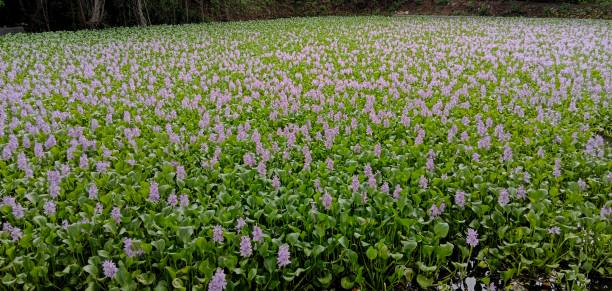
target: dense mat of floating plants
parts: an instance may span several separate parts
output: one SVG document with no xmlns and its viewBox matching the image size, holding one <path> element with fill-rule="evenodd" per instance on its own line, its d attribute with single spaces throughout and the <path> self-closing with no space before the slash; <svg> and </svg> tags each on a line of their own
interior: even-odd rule
<svg viewBox="0 0 612 291">
<path fill-rule="evenodd" d="M 410 286 L 421 288 L 497 287 L 543 279 L 572 288 L 587 287 L 591 278 L 611 275 L 612 153 L 610 149 L 612 77 L 612 24 L 605 21 L 459 18 L 355 18 L 287 19 L 286 20 L 14 35 L 0 38 L 0 278 L 4 289 L 102 289 L 119 287 L 132 290 L 186 288 L 214 290 L 359 288 L 377 290 Z"/>
</svg>

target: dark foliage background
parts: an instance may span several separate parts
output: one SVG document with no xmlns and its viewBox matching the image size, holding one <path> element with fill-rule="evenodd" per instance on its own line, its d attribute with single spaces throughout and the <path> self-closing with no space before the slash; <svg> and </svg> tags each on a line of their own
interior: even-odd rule
<svg viewBox="0 0 612 291">
<path fill-rule="evenodd" d="M 147 25 L 158 24 L 177 24 L 195 22 L 259 19 L 298 16 L 368 14 L 390 14 L 407 5 L 421 5 L 426 1 L 438 6 L 451 5 L 461 2 L 470 6 L 471 2 L 486 3 L 500 3 L 511 2 L 506 0 L 488 1 L 464 0 L 0 0 L 0 26 L 9 26 L 22 25 L 28 31 L 73 30 L 85 28 L 99 28 L 115 26 Z M 608 5 L 612 0 L 541 0 L 537 1 L 525 0 L 512 0 L 513 3 L 552 3 L 561 5 L 572 4 Z M 436 14 L 436 10 L 431 10 L 431 14 Z"/>
<path fill-rule="evenodd" d="M 0 0 L 4 2 L 4 7 L 0 8 L 0 26 L 7 25 L 25 25 L 27 31 L 66 30 L 114 26 L 120 26 L 158 24 L 177 24 L 194 22 L 239 20 L 282 17 L 345 14 L 384 13 L 393 11 L 406 1 L 398 0 Z M 101 5 L 101 18 L 92 20 L 96 2 Z M 139 16 L 141 10 L 144 17 L 144 22 Z"/>
</svg>

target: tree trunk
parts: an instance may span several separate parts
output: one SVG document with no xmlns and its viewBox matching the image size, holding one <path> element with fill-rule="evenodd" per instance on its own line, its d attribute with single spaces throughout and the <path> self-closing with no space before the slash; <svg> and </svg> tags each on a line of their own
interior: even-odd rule
<svg viewBox="0 0 612 291">
<path fill-rule="evenodd" d="M 229 11 L 229 9 L 227 1 L 224 1 L 224 10 L 225 20 L 228 21 L 230 20 Z"/>
<path fill-rule="evenodd" d="M 94 26 L 99 26 L 101 22 L 103 14 L 104 14 L 104 4 L 105 0 L 94 0 L 93 6 L 91 12 L 91 16 L 89 20 L 88 19 L 87 24 Z"/>
<path fill-rule="evenodd" d="M 86 23 L 86 18 L 83 6 L 83 0 L 77 0 L 78 4 L 79 12 L 79 21 L 81 25 L 85 25 Z"/>
<path fill-rule="evenodd" d="M 204 21 L 205 17 L 204 14 L 204 0 L 200 0 L 200 20 L 203 21 Z"/>
<path fill-rule="evenodd" d="M 48 15 L 47 2 L 46 0 L 40 0 L 41 10 L 42 12 L 45 25 L 47 31 L 50 31 L 49 19 Z"/>
<path fill-rule="evenodd" d="M 141 26 L 145 26 L 147 25 L 147 21 L 144 15 L 143 10 L 143 2 L 141 2 L 145 0 L 136 0 L 136 13 L 138 24 Z"/>
<path fill-rule="evenodd" d="M 185 0 L 185 15 L 186 23 L 189 23 L 189 0 Z"/>
</svg>

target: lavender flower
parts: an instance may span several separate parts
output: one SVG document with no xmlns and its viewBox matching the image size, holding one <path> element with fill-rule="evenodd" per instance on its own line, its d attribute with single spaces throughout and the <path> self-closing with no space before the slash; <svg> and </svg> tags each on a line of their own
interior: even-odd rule
<svg viewBox="0 0 612 291">
<path fill-rule="evenodd" d="M 433 171 L 435 167 L 433 158 L 428 158 L 426 162 L 426 169 L 430 172 L 432 172 Z"/>
<path fill-rule="evenodd" d="M 153 202 L 158 202 L 160 198 L 158 187 L 158 185 L 157 183 L 153 181 L 150 185 L 149 196 L 149 200 Z"/>
<path fill-rule="evenodd" d="M 111 216 L 117 224 L 120 224 L 121 222 L 121 213 L 119 208 L 114 206 L 111 212 Z"/>
<path fill-rule="evenodd" d="M 321 192 L 323 191 L 321 184 L 319 179 L 318 178 L 313 181 L 314 188 L 315 186 L 316 191 Z"/>
<path fill-rule="evenodd" d="M 304 156 L 304 169 L 308 169 L 312 160 L 311 153 L 309 148 L 306 144 L 302 149 L 302 152 Z"/>
<path fill-rule="evenodd" d="M 59 195 L 60 187 L 60 182 L 61 180 L 59 172 L 54 170 L 52 170 L 47 172 L 48 188 L 49 193 L 51 197 L 55 198 Z"/>
<path fill-rule="evenodd" d="M 578 185 L 581 191 L 582 191 L 586 190 L 587 186 L 586 182 L 581 178 L 577 181 L 577 183 Z"/>
<path fill-rule="evenodd" d="M 334 161 L 330 158 L 328 157 L 326 160 L 326 166 L 328 170 L 329 171 L 333 171 L 334 165 Z"/>
<path fill-rule="evenodd" d="M 457 204 L 460 208 L 464 208 L 465 204 L 465 193 L 462 191 L 457 191 L 454 198 L 455 204 Z"/>
<path fill-rule="evenodd" d="M 557 178 L 560 177 L 561 162 L 560 159 L 556 159 L 555 162 L 553 172 L 553 176 Z"/>
<path fill-rule="evenodd" d="M 128 257 L 132 257 L 142 255 L 144 252 L 133 240 L 129 238 L 125 238 L 124 241 L 124 252 Z"/>
<path fill-rule="evenodd" d="M 272 180 L 272 185 L 275 190 L 278 190 L 279 189 L 281 185 L 279 177 L 276 175 L 275 175 Z"/>
<path fill-rule="evenodd" d="M 601 136 L 597 135 L 595 135 L 588 140 L 585 146 L 585 153 L 593 157 L 596 157 L 603 158 L 605 151 L 605 144 L 604 140 Z"/>
<path fill-rule="evenodd" d="M 353 175 L 352 177 L 352 181 L 351 186 L 352 191 L 356 193 L 359 189 L 359 180 L 357 175 Z"/>
<path fill-rule="evenodd" d="M 103 269 L 103 274 L 104 272 L 105 277 L 110 278 L 114 278 L 118 270 L 118 269 L 113 261 L 109 260 L 105 260 L 102 265 Z"/>
<path fill-rule="evenodd" d="M 213 227 L 213 241 L 218 242 L 220 243 L 224 241 L 223 230 L 223 229 L 221 225 L 217 225 Z"/>
<path fill-rule="evenodd" d="M 531 176 L 529 172 L 525 171 L 524 174 L 523 182 L 524 181 L 526 183 L 530 183 Z"/>
<path fill-rule="evenodd" d="M 377 183 L 376 179 L 374 175 L 370 174 L 369 176 L 368 174 L 368 185 L 371 189 L 376 190 L 377 188 Z"/>
<path fill-rule="evenodd" d="M 185 179 L 187 175 L 185 169 L 182 165 L 177 165 L 176 168 L 176 175 L 177 179 L 182 180 L 184 180 Z"/>
<path fill-rule="evenodd" d="M 509 161 L 511 160 L 513 155 L 512 152 L 512 148 L 508 145 L 506 144 L 504 147 L 502 159 L 502 161 Z"/>
<path fill-rule="evenodd" d="M 239 233 L 241 229 L 245 226 L 246 226 L 246 220 L 245 222 L 244 218 L 238 218 L 236 222 L 236 228 Z"/>
<path fill-rule="evenodd" d="M 555 235 L 559 235 L 560 233 L 560 228 L 555 226 L 555 227 L 548 228 L 548 233 Z"/>
<path fill-rule="evenodd" d="M 14 207 L 17 203 L 15 198 L 13 197 L 8 196 L 4 197 L 2 201 L 2 205 L 7 205 L 11 207 Z"/>
<path fill-rule="evenodd" d="M 55 138 L 51 133 L 45 143 L 45 147 L 48 149 L 56 145 L 57 143 Z"/>
<path fill-rule="evenodd" d="M 240 255 L 243 257 L 248 257 L 252 255 L 252 250 L 251 241 L 249 237 L 247 236 L 243 236 L 241 237 L 240 248 Z"/>
<path fill-rule="evenodd" d="M 380 158 L 382 151 L 381 146 L 378 142 L 374 147 L 374 155 L 378 158 Z"/>
<path fill-rule="evenodd" d="M 106 172 L 108 168 L 111 165 L 109 164 L 111 163 L 107 162 L 100 161 L 96 163 L 96 170 L 98 173 L 102 173 Z"/>
<path fill-rule="evenodd" d="M 3 224 L 3 231 L 10 233 L 12 241 L 15 242 L 21 239 L 23 236 L 22 230 L 20 228 L 12 226 L 10 223 L 6 222 L 4 223 Z"/>
<path fill-rule="evenodd" d="M 177 205 L 178 201 L 178 200 L 177 196 L 173 193 L 167 198 L 167 203 L 172 206 L 173 206 L 173 207 Z"/>
<path fill-rule="evenodd" d="M 179 205 L 184 208 L 188 206 L 189 204 L 189 197 L 185 194 L 181 194 L 179 197 Z"/>
<path fill-rule="evenodd" d="M 468 232 L 466 240 L 467 244 L 471 246 L 471 247 L 475 247 L 479 244 L 478 235 L 477 231 L 471 228 L 468 228 Z"/>
<path fill-rule="evenodd" d="M 125 238 L 124 241 L 124 253 L 129 257 L 133 257 L 136 255 L 134 251 L 133 250 L 133 241 L 129 238 Z"/>
<path fill-rule="evenodd" d="M 426 177 L 425 176 L 421 176 L 419 179 L 419 185 L 421 189 L 427 189 L 428 187 L 428 181 Z"/>
<path fill-rule="evenodd" d="M 540 158 L 544 158 L 545 154 L 545 152 L 542 147 L 539 147 L 537 153 L 537 154 Z"/>
<path fill-rule="evenodd" d="M 326 192 L 322 197 L 322 199 L 323 205 L 326 210 L 330 210 L 331 209 L 332 201 L 332 196 L 330 195 Z"/>
<path fill-rule="evenodd" d="M 430 217 L 433 219 L 434 218 L 440 215 L 441 213 L 438 208 L 436 204 L 432 204 L 432 205 L 429 210 Z"/>
<path fill-rule="evenodd" d="M 243 161 L 246 165 L 251 167 L 255 165 L 255 160 L 252 154 L 250 153 L 246 153 L 243 157 Z"/>
<path fill-rule="evenodd" d="M 21 229 L 17 227 L 12 227 L 10 232 L 12 241 L 14 242 L 18 241 L 23 237 L 23 233 Z"/>
<path fill-rule="evenodd" d="M 257 168 L 258 174 L 263 177 L 265 177 L 267 173 L 266 165 L 264 161 L 263 160 L 258 163 Z"/>
<path fill-rule="evenodd" d="M 215 273 L 211 279 L 208 286 L 208 291 L 222 291 L 226 288 L 227 284 L 225 277 L 226 276 L 224 273 L 223 269 L 219 268 L 218 267 Z"/>
<path fill-rule="evenodd" d="M 23 152 L 19 152 L 17 160 L 18 168 L 19 169 L 23 171 L 26 171 L 28 168 L 28 161 L 26 156 Z"/>
<path fill-rule="evenodd" d="M 79 166 L 81 169 L 85 169 L 89 167 L 89 161 L 86 154 L 82 154 L 79 160 Z"/>
<path fill-rule="evenodd" d="M 402 189 L 400 185 L 398 183 L 395 187 L 393 194 L 393 198 L 396 200 L 400 198 L 400 196 Z"/>
<path fill-rule="evenodd" d="M 89 188 L 88 189 L 88 194 L 90 199 L 95 199 L 97 196 L 98 190 L 95 184 L 91 184 Z"/>
<path fill-rule="evenodd" d="M 12 226 L 10 223 L 6 222 L 5 221 L 2 225 L 2 231 L 9 232 L 11 231 L 13 227 Z"/>
<path fill-rule="evenodd" d="M 525 186 L 520 185 L 517 190 L 517 191 L 516 195 L 517 199 L 524 199 L 526 196 L 526 191 L 524 187 Z"/>
<path fill-rule="evenodd" d="M 480 163 L 480 155 L 478 153 L 474 152 L 473 154 L 472 152 L 472 159 L 473 161 L 478 163 L 479 161 Z"/>
<path fill-rule="evenodd" d="M 55 214 L 56 212 L 56 206 L 54 202 L 50 200 L 51 201 L 47 201 L 44 205 L 44 210 L 46 215 L 51 216 Z"/>
<path fill-rule="evenodd" d="M 389 190 L 389 186 L 387 182 L 384 182 L 380 189 L 382 193 L 388 194 L 390 189 Z"/>
<path fill-rule="evenodd" d="M 38 143 L 35 143 L 34 148 L 34 153 L 35 157 L 39 158 L 43 156 L 44 152 L 43 153 L 43 148 L 42 144 Z"/>
<path fill-rule="evenodd" d="M 281 268 L 290 264 L 291 263 L 290 258 L 289 246 L 286 244 L 284 244 L 279 247 L 277 262 L 278 266 Z"/>
<path fill-rule="evenodd" d="M 19 219 L 24 217 L 25 215 L 25 211 L 24 207 L 20 204 L 19 203 L 15 203 L 12 207 L 12 213 L 15 218 Z"/>
<path fill-rule="evenodd" d="M 262 229 L 258 226 L 256 226 L 258 225 L 254 226 L 252 233 L 253 239 L 253 241 L 257 242 L 261 242 L 263 239 L 263 233 Z"/>
<path fill-rule="evenodd" d="M 508 204 L 509 202 L 509 193 L 507 189 L 502 189 L 500 192 L 498 199 L 498 202 L 502 207 Z"/>
</svg>

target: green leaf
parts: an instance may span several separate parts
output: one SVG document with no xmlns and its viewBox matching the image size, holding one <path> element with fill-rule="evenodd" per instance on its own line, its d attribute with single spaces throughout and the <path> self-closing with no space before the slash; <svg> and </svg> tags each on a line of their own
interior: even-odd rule
<svg viewBox="0 0 612 291">
<path fill-rule="evenodd" d="M 89 274 L 94 276 L 94 278 L 97 274 L 98 270 L 97 266 L 93 265 L 87 265 L 82 269 Z"/>
<path fill-rule="evenodd" d="M 348 248 L 348 244 L 349 244 L 348 240 L 345 236 L 341 236 L 343 237 L 340 237 L 340 239 L 338 239 L 339 244 L 344 248 Z"/>
<path fill-rule="evenodd" d="M 172 280 L 172 287 L 176 288 L 174 289 L 185 290 L 185 287 L 183 285 L 183 280 L 182 280 L 179 278 L 174 278 L 174 280 Z"/>
<path fill-rule="evenodd" d="M 155 280 L 155 274 L 150 272 L 149 272 L 142 274 L 138 274 L 136 277 L 137 281 L 146 286 L 153 284 L 153 283 Z"/>
<path fill-rule="evenodd" d="M 165 240 L 161 239 L 154 241 L 150 244 L 153 245 L 158 251 L 163 252 L 165 249 Z"/>
<path fill-rule="evenodd" d="M 224 267 L 230 269 L 235 268 L 233 267 L 237 265 L 238 259 L 236 256 L 232 255 L 225 255 L 227 256 L 223 256 L 219 257 L 219 259 L 221 267 Z"/>
<path fill-rule="evenodd" d="M 154 291 L 164 291 L 168 290 L 167 288 L 167 284 L 165 280 L 160 280 L 154 289 Z"/>
<path fill-rule="evenodd" d="M 403 246 L 404 251 L 408 253 L 409 254 L 413 252 L 417 247 L 417 242 L 413 240 L 408 240 L 410 241 L 403 241 L 401 242 Z"/>
<path fill-rule="evenodd" d="M 350 289 L 354 286 L 354 282 L 348 277 L 343 277 L 341 280 L 341 284 L 342 288 L 346 289 Z"/>
<path fill-rule="evenodd" d="M 46 225 L 47 221 L 46 217 L 38 215 L 40 216 L 38 216 L 33 217 L 34 224 L 35 223 L 40 227 Z"/>
<path fill-rule="evenodd" d="M 331 283 L 332 279 L 332 275 L 331 272 L 327 272 L 327 273 L 328 274 L 323 277 L 321 277 L 317 278 L 320 283 L 325 286 L 327 286 Z"/>
<path fill-rule="evenodd" d="M 320 245 L 316 245 L 313 249 L 313 254 L 314 256 L 318 256 L 320 254 L 325 251 L 326 248 L 324 246 Z"/>
<path fill-rule="evenodd" d="M 250 269 L 247 277 L 249 281 L 253 280 L 257 274 L 257 269 L 255 268 L 251 268 L 253 269 Z"/>
<path fill-rule="evenodd" d="M 378 251 L 374 248 L 371 246 L 367 249 L 366 253 L 366 257 L 367 255 L 368 259 L 372 260 L 376 259 L 377 255 L 378 255 Z"/>
<path fill-rule="evenodd" d="M 289 233 L 286 238 L 288 243 L 292 245 L 293 245 L 297 244 L 299 237 L 299 233 Z"/>
<path fill-rule="evenodd" d="M 270 257 L 264 260 L 264 266 L 267 271 L 271 273 L 274 273 L 276 270 L 276 258 L 274 257 Z"/>
<path fill-rule="evenodd" d="M 16 279 L 9 273 L 6 273 L 2 279 L 2 283 L 7 286 L 10 286 L 15 283 Z"/>
<path fill-rule="evenodd" d="M 447 236 L 449 230 L 449 226 L 448 223 L 443 222 L 439 222 L 434 225 L 434 232 L 438 238 L 443 238 Z"/>
<path fill-rule="evenodd" d="M 185 244 L 190 241 L 190 238 L 194 231 L 193 227 L 191 226 L 184 226 L 178 228 L 178 232 L 177 235 L 180 240 Z"/>
<path fill-rule="evenodd" d="M 438 266 L 428 266 L 423 263 L 424 262 L 419 261 L 418 260 L 417 265 L 421 271 L 429 273 L 432 272 L 436 271 L 437 267 Z"/>
<path fill-rule="evenodd" d="M 428 288 L 433 285 L 433 280 L 421 274 L 420 273 L 417 277 L 417 282 L 420 286 L 422 288 Z"/>
<path fill-rule="evenodd" d="M 395 260 L 401 260 L 403 258 L 403 254 L 399 253 L 391 253 L 390 256 Z"/>
<path fill-rule="evenodd" d="M 436 248 L 436 255 L 439 261 L 441 261 L 452 254 L 454 247 L 454 245 L 450 243 L 447 242 L 447 243 L 440 245 L 437 247 Z"/>
<path fill-rule="evenodd" d="M 507 270 L 502 272 L 502 277 L 505 282 L 506 282 L 512 278 L 515 272 L 515 269 L 509 269 Z"/>
</svg>

